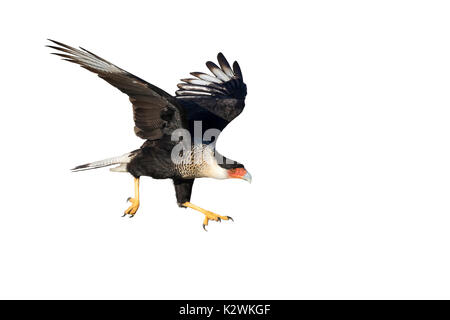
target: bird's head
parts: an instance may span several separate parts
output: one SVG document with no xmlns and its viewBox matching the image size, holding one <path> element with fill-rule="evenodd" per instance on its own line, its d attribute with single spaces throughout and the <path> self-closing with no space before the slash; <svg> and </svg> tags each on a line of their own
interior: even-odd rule
<svg viewBox="0 0 450 320">
<path fill-rule="evenodd" d="M 228 178 L 242 179 L 247 181 L 247 182 L 251 183 L 252 179 L 252 178 L 249 172 L 243 167 L 239 167 L 237 168 L 232 168 L 227 170 L 228 176 Z"/>
</svg>

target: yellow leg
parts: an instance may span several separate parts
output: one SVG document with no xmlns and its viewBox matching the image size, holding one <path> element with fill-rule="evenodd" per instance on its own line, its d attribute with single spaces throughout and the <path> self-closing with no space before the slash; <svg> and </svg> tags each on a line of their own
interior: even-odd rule
<svg viewBox="0 0 450 320">
<path fill-rule="evenodd" d="M 189 202 L 185 202 L 184 204 L 183 202 L 183 206 L 191 208 L 204 214 L 205 218 L 203 223 L 203 227 L 206 232 L 206 227 L 208 224 L 209 220 L 218 221 L 225 220 L 229 220 L 233 221 L 232 217 L 226 216 L 221 216 L 216 214 L 212 212 L 199 207 Z"/>
<path fill-rule="evenodd" d="M 134 180 L 135 192 L 135 197 L 133 198 L 130 197 L 126 200 L 130 202 L 131 202 L 131 206 L 127 209 L 125 211 L 123 216 L 129 215 L 130 218 L 134 216 L 137 211 L 139 207 L 140 202 L 139 201 L 139 178 L 135 178 Z"/>
</svg>

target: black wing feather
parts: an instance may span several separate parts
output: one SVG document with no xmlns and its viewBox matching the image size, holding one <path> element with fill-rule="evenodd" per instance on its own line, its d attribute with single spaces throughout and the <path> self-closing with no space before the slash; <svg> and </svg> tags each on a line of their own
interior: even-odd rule
<svg viewBox="0 0 450 320">
<path fill-rule="evenodd" d="M 184 108 L 191 132 L 193 132 L 194 121 L 202 121 L 202 132 L 212 128 L 223 130 L 229 122 L 230 122 L 241 113 L 245 105 L 245 99 L 247 91 L 245 83 L 243 81 L 242 73 L 238 63 L 234 61 L 232 69 L 223 54 L 219 53 L 217 57 L 220 67 L 210 61 L 206 62 L 206 65 L 213 75 L 209 75 L 201 72 L 193 72 L 190 74 L 197 78 L 182 79 L 183 83 L 177 84 L 180 90 L 176 91 L 176 97 L 179 102 Z"/>
<path fill-rule="evenodd" d="M 48 47 L 59 51 L 52 54 L 57 55 L 70 62 L 78 64 L 82 67 L 96 74 L 101 78 L 129 96 L 130 100 L 133 105 L 133 110 L 135 125 L 135 134 L 143 139 L 156 140 L 178 128 L 187 126 L 185 116 L 182 109 L 177 102 L 176 99 L 161 89 L 135 76 L 87 50 L 80 47 L 80 50 L 53 40 L 48 40 L 57 45 L 49 45 Z"/>
<path fill-rule="evenodd" d="M 222 53 L 219 53 L 217 57 L 218 59 L 219 64 L 222 70 L 231 78 L 235 76 L 235 75 L 228 62 Z"/>
</svg>

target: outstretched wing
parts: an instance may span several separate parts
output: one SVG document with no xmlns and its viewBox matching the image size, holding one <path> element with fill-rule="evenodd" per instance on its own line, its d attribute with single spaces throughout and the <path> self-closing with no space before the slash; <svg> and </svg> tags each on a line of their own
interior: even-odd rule
<svg viewBox="0 0 450 320">
<path fill-rule="evenodd" d="M 170 135 L 173 130 L 183 127 L 187 125 L 182 109 L 177 102 L 175 98 L 159 88 L 137 77 L 90 52 L 80 47 L 80 50 L 50 39 L 56 46 L 51 45 L 47 46 L 60 51 L 53 54 L 63 57 L 63 60 L 75 63 L 88 70 L 95 73 L 100 77 L 124 93 L 128 95 L 133 106 L 135 126 L 134 130 L 136 135 L 141 138 L 151 140 L 156 140 L 161 138 L 165 134 Z"/>
<path fill-rule="evenodd" d="M 182 79 L 183 83 L 178 84 L 179 89 L 176 93 L 176 99 L 184 108 L 190 131 L 192 134 L 195 121 L 201 121 L 202 127 L 202 133 L 209 129 L 217 129 L 221 131 L 235 118 L 241 113 L 245 105 L 245 98 L 247 91 L 242 75 L 241 70 L 238 63 L 234 61 L 232 69 L 222 53 L 219 53 L 217 57 L 219 66 L 209 60 L 206 65 L 213 75 L 197 72 L 193 72 L 190 74 L 197 78 Z"/>
</svg>

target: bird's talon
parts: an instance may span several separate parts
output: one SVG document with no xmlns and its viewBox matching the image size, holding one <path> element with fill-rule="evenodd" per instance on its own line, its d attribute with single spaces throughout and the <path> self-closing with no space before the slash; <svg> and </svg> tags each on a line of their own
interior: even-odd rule
<svg viewBox="0 0 450 320">
<path fill-rule="evenodd" d="M 205 215 L 204 216 L 203 227 L 206 232 L 206 227 L 211 219 L 211 221 L 216 221 L 220 222 L 223 220 L 233 220 L 231 217 L 227 216 L 222 216 L 201 208 L 189 202 L 186 202 L 182 204 L 184 207 L 188 207 L 200 212 Z"/>
<path fill-rule="evenodd" d="M 134 216 L 138 209 L 140 204 L 138 198 L 134 198 L 130 197 L 126 200 L 132 203 L 131 204 L 124 212 L 124 216 L 129 215 L 130 219 L 131 218 Z"/>
</svg>

